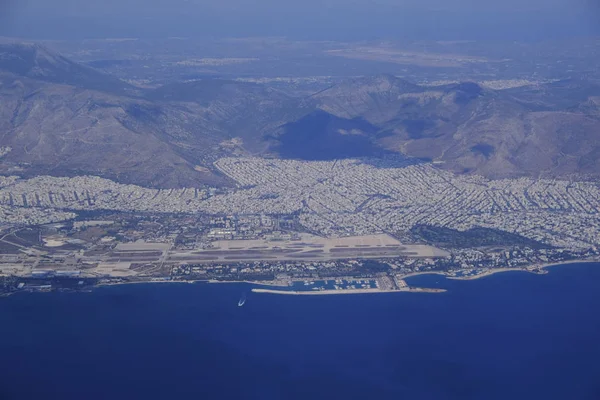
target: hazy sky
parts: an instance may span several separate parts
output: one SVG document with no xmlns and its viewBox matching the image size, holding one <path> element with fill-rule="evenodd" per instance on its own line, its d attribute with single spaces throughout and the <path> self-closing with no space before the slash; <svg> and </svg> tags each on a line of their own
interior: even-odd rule
<svg viewBox="0 0 600 400">
<path fill-rule="evenodd" d="M 35 38 L 153 36 L 287 36 L 291 38 L 330 39 L 415 38 L 448 40 L 457 39 L 535 39 L 576 35 L 600 34 L 599 0 L 504 0 L 495 2 L 484 0 L 212 0 L 0 0 L 0 35 L 17 35 Z"/>
</svg>

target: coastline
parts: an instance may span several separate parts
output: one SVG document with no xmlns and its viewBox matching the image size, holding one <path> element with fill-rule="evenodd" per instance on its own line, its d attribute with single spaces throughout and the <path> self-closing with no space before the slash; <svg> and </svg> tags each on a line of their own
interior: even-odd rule
<svg viewBox="0 0 600 400">
<path fill-rule="evenodd" d="M 307 291 L 285 290 L 292 287 L 280 281 L 251 281 L 243 280 L 229 281 L 213 279 L 178 280 L 155 278 L 147 280 L 103 282 L 96 283 L 93 287 L 140 284 L 170 283 L 191 284 L 198 283 L 217 284 L 238 283 L 243 283 L 255 286 L 262 286 L 268 288 L 253 287 L 251 291 L 257 293 L 261 293 L 291 295 L 327 295 L 360 294 L 395 293 L 401 292 L 410 293 L 441 293 L 447 291 L 444 289 L 413 287 L 398 289 L 380 289 L 376 288 L 366 289 L 352 289 Z M 533 274 L 544 274 L 549 273 L 548 268 L 577 264 L 600 263 L 600 259 L 583 259 L 579 260 L 570 260 L 541 264 L 533 264 L 526 267 L 518 268 L 499 268 L 491 269 L 479 274 L 463 276 L 454 276 L 447 273 L 435 271 L 423 271 L 415 272 L 404 275 L 397 275 L 396 278 L 402 280 L 413 277 L 424 275 L 438 275 L 450 280 L 474 280 L 483 278 L 505 272 L 525 272 Z M 3 293 L 3 296 L 8 296 L 19 292 Z"/>
<path fill-rule="evenodd" d="M 479 274 L 464 276 L 447 276 L 446 279 L 457 280 L 474 280 L 490 276 L 501 273 L 510 272 L 525 272 L 535 274 L 541 274 L 539 273 L 532 270 L 520 268 L 496 268 L 487 271 L 483 273 Z M 544 271 L 542 274 L 548 272 Z"/>
<path fill-rule="evenodd" d="M 240 283 L 244 283 L 254 285 L 266 286 L 273 287 L 277 287 L 282 288 L 289 287 L 289 285 L 285 285 L 275 281 L 271 282 L 272 281 L 249 281 L 245 280 L 237 281 L 225 281 L 212 279 L 210 280 L 205 280 L 195 281 L 198 282 L 202 282 L 212 284 L 217 284 Z"/>
<path fill-rule="evenodd" d="M 571 260 L 560 262 L 543 264 L 539 265 L 539 268 L 542 269 L 559 266 L 572 264 L 589 263 L 600 263 L 600 259 L 583 259 L 579 260 Z"/>
<path fill-rule="evenodd" d="M 266 286 L 284 288 L 289 286 L 282 285 L 278 283 L 272 283 L 268 281 L 242 281 L 238 280 L 226 281 L 212 279 L 178 280 L 171 280 L 160 279 L 156 280 L 145 280 L 131 281 L 109 282 L 100 282 L 94 285 L 95 287 L 108 286 L 129 285 L 140 284 L 144 284 L 169 283 L 174 284 L 178 283 L 183 284 L 194 284 L 198 283 L 215 284 L 223 284 L 244 283 L 254 285 Z M 110 277 L 106 278 L 110 280 Z"/>
<path fill-rule="evenodd" d="M 458 276 L 447 276 L 447 279 L 458 280 L 473 280 L 482 278 L 505 272 L 525 272 L 539 275 L 540 274 L 548 274 L 547 268 L 564 266 L 572 264 L 600 263 L 600 260 L 594 259 L 585 259 L 583 260 L 572 260 L 542 264 L 536 264 L 523 268 L 500 268 L 489 270 L 484 273 L 475 275 L 462 277 Z"/>
<path fill-rule="evenodd" d="M 369 289 L 353 289 L 331 290 L 307 291 L 277 290 L 269 289 L 254 288 L 250 290 L 255 293 L 259 293 L 283 295 L 297 295 L 301 296 L 308 295 L 306 296 L 315 295 L 340 295 L 363 294 L 393 293 L 442 293 L 447 291 L 445 289 L 427 288 L 413 288 L 401 290 L 391 290 Z"/>
<path fill-rule="evenodd" d="M 594 263 L 600 263 L 600 259 L 582 259 L 580 260 L 570 260 L 550 263 L 542 264 L 535 264 L 524 267 L 510 268 L 497 268 L 488 270 L 483 273 L 466 276 L 454 276 L 447 273 L 434 271 L 424 271 L 412 273 L 400 276 L 397 277 L 400 279 L 404 279 L 424 275 L 438 275 L 443 276 L 447 279 L 456 280 L 473 280 L 483 278 L 497 274 L 507 272 L 525 272 L 538 275 L 548 273 L 547 268 L 559 267 L 564 265 Z M 543 272 L 539 272 L 535 270 L 543 270 Z"/>
</svg>

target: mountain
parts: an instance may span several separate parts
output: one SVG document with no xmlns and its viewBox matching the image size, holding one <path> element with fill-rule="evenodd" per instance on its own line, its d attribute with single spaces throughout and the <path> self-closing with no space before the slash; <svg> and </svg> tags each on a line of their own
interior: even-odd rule
<svg viewBox="0 0 600 400">
<path fill-rule="evenodd" d="M 195 81 L 168 84 L 147 93 L 145 98 L 158 104 L 182 107 L 192 110 L 198 136 L 206 135 L 211 132 L 218 132 L 228 139 L 235 139 L 243 144 L 244 150 L 254 153 L 260 153 L 266 151 L 266 143 L 260 139 L 277 129 L 284 124 L 302 117 L 314 109 L 309 105 L 302 105 L 297 99 L 293 98 L 278 90 L 253 83 L 216 79 L 204 79 Z"/>
<path fill-rule="evenodd" d="M 380 124 L 394 117 L 398 111 L 406 102 L 405 94 L 415 94 L 423 92 L 423 88 L 391 75 L 382 74 L 372 77 L 363 77 L 347 81 L 313 95 L 310 99 L 317 102 L 318 108 L 339 117 L 350 119 L 360 117 L 365 119 L 374 124 Z"/>
<path fill-rule="evenodd" d="M 480 174 L 492 178 L 523 176 L 543 176 L 600 178 L 600 85 L 593 82 L 569 80 L 505 90 L 490 90 L 472 82 L 433 87 L 419 86 L 388 74 L 351 79 L 304 98 L 296 98 L 266 85 L 226 80 L 208 79 L 168 84 L 155 89 L 139 89 L 111 76 L 74 62 L 35 44 L 0 44 L 0 173 L 28 175 L 43 174 L 63 175 L 90 174 L 144 186 L 171 187 L 233 184 L 213 166 L 214 161 L 223 156 L 263 155 L 303 159 L 329 159 L 353 157 L 376 157 L 393 153 L 435 161 L 439 166 L 456 172 Z"/>
<path fill-rule="evenodd" d="M 0 148 L 4 148 L 0 172 L 33 175 L 40 173 L 58 175 L 93 174 L 124 182 L 160 187 L 171 187 L 227 184 L 228 180 L 210 168 L 213 160 L 221 155 L 219 145 L 227 136 L 223 134 L 199 133 L 193 130 L 196 110 L 157 104 L 140 97 L 141 91 L 113 77 L 73 62 L 38 45 L 26 44 L 1 44 L 0 52 Z"/>
<path fill-rule="evenodd" d="M 130 85 L 116 78 L 86 66 L 74 62 L 52 51 L 41 45 L 33 43 L 19 43 L 9 42 L 0 44 L 0 71 L 11 73 L 19 76 L 26 77 L 51 83 L 64 84 L 82 88 L 126 95 L 132 95 L 137 93 L 137 89 Z"/>
<path fill-rule="evenodd" d="M 311 160 L 332 160 L 342 158 L 367 157 L 376 157 L 381 155 L 385 152 L 374 143 L 373 136 L 378 132 L 378 128 L 361 118 L 349 119 L 341 118 L 320 110 L 317 110 L 294 122 L 288 123 L 282 126 L 279 133 L 276 137 L 277 143 L 275 150 L 281 157 L 285 158 Z"/>
<path fill-rule="evenodd" d="M 156 110 L 151 104 L 99 92 L 84 90 L 72 86 L 41 83 L 25 78 L 5 76 L 0 81 L 0 133 L 0 147 L 12 149 L 2 159 L 2 172 L 18 171 L 28 175 L 41 173 L 59 175 L 92 174 L 130 183 L 138 183 L 162 187 L 197 186 L 202 183 L 221 183 L 222 179 L 210 173 L 195 170 L 195 162 L 178 154 L 176 147 L 164 139 L 163 120 L 147 120 L 141 110 Z"/>
<path fill-rule="evenodd" d="M 38 45 L 10 44 L 1 46 L 0 79 L 0 148 L 11 150 L 1 158 L 0 172 L 27 175 L 42 173 L 57 175 L 92 174 L 128 183 L 159 187 L 172 187 L 208 185 L 227 185 L 231 183 L 214 168 L 213 162 L 222 156 L 264 152 L 267 145 L 260 137 L 305 113 L 295 100 L 278 91 L 255 84 L 231 81 L 207 80 L 170 84 L 154 90 L 131 89 L 128 84 L 96 70 L 73 62 Z"/>
<path fill-rule="evenodd" d="M 460 173 L 475 173 L 494 178 L 521 176 L 569 176 L 577 174 L 593 178 L 600 178 L 600 118 L 599 107 L 600 91 L 594 84 L 561 82 L 504 91 L 488 90 L 472 82 L 436 87 L 419 87 L 394 78 L 378 76 L 350 81 L 326 90 L 314 96 L 318 108 L 340 118 L 363 119 L 381 129 L 375 142 L 384 149 L 403 153 L 410 156 L 430 159 L 438 162 L 444 167 Z"/>
</svg>

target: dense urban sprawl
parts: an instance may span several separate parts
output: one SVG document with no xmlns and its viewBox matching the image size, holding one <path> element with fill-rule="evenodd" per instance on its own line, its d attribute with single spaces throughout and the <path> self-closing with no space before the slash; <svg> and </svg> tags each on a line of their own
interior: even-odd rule
<svg viewBox="0 0 600 400">
<path fill-rule="evenodd" d="M 39 224 L 72 218 L 77 210 L 109 210 L 166 213 L 202 213 L 219 215 L 296 214 L 302 226 L 309 231 L 327 237 L 406 232 L 416 225 L 431 225 L 463 230 L 478 226 L 503 230 L 558 247 L 580 249 L 598 245 L 600 241 L 600 191 L 596 183 L 523 178 L 517 179 L 489 180 L 478 176 L 457 175 L 428 164 L 398 165 L 394 162 L 362 160 L 345 160 L 314 162 L 257 158 L 222 158 L 214 166 L 239 183 L 235 189 L 153 189 L 121 184 L 102 178 L 90 176 L 67 178 L 41 176 L 30 179 L 0 176 L 0 221 L 15 224 Z"/>
</svg>

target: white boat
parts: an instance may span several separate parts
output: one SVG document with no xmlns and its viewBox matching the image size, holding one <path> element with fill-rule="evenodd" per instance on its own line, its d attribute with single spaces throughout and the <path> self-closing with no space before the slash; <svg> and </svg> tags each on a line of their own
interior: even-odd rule
<svg viewBox="0 0 600 400">
<path fill-rule="evenodd" d="M 241 307 L 245 304 L 246 300 L 246 294 L 244 293 L 240 299 L 238 303 L 238 306 Z"/>
</svg>

